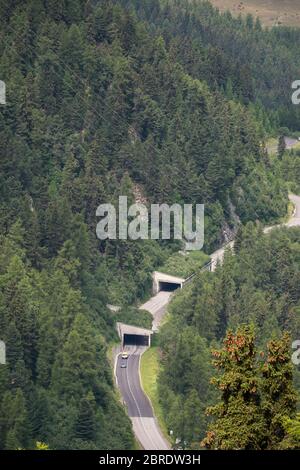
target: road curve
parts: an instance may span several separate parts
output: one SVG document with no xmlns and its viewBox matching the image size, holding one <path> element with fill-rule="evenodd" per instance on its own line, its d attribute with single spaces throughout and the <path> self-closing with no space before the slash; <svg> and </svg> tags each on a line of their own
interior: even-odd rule
<svg viewBox="0 0 300 470">
<path fill-rule="evenodd" d="M 141 346 L 125 348 L 129 353 L 128 359 L 124 360 L 119 353 L 116 360 L 116 377 L 117 383 L 123 398 L 123 402 L 127 409 L 128 414 L 132 422 L 134 432 L 142 447 L 146 450 L 169 450 L 168 444 L 162 435 L 154 415 L 151 403 L 141 387 L 139 370 L 140 366 L 140 357 L 147 348 Z M 121 368 L 121 363 L 126 363 L 127 368 Z"/>
<path fill-rule="evenodd" d="M 153 317 L 152 330 L 157 331 L 163 318 L 168 303 L 173 292 L 161 291 L 154 296 L 141 306 L 140 309 L 146 310 L 151 313 Z"/>
<path fill-rule="evenodd" d="M 293 149 L 295 146 L 299 144 L 299 141 L 300 140 L 289 137 L 285 137 L 285 141 L 286 149 L 289 150 Z M 270 145 L 266 147 L 268 154 L 276 154 L 278 150 L 278 142 L 274 145 Z"/>
<path fill-rule="evenodd" d="M 293 194 L 289 194 L 289 200 L 293 203 L 294 207 L 294 211 L 291 217 L 287 222 L 280 225 L 269 226 L 264 228 L 264 233 L 268 233 L 275 228 L 278 228 L 283 226 L 290 227 L 300 226 L 300 196 L 295 195 Z M 226 249 L 234 247 L 234 241 L 231 242 L 222 247 L 211 254 L 211 271 L 215 271 L 217 264 L 222 262 L 224 255 Z"/>
<path fill-rule="evenodd" d="M 145 450 L 168 450 L 170 447 L 162 435 L 157 422 L 155 418 L 151 404 L 141 387 L 139 369 L 141 356 L 147 347 L 140 347 L 132 346 L 125 349 L 129 352 L 126 368 L 121 368 L 122 359 L 119 354 L 116 359 L 116 380 L 132 423 L 134 432 L 139 442 Z M 172 293 L 161 291 L 150 299 L 139 308 L 147 310 L 153 315 L 153 326 L 152 328 L 155 332 L 159 327 L 165 312 Z M 293 202 L 295 209 L 293 214 L 289 221 L 282 225 L 289 227 L 300 226 L 300 197 L 290 193 L 289 198 Z M 226 248 L 234 246 L 234 240 L 211 254 L 211 268 L 213 272 L 216 268 L 217 264 L 222 262 Z M 277 226 L 272 226 L 264 229 L 265 234 Z"/>
<path fill-rule="evenodd" d="M 294 212 L 291 218 L 286 224 L 288 227 L 299 226 L 300 226 L 300 196 L 294 195 L 295 194 L 290 194 L 289 197 L 291 201 L 294 205 Z"/>
</svg>

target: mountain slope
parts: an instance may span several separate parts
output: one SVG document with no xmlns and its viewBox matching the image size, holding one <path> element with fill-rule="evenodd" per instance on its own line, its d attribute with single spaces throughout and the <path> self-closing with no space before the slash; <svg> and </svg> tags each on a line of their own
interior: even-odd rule
<svg viewBox="0 0 300 470">
<path fill-rule="evenodd" d="M 178 243 L 149 241 L 98 241 L 95 235 L 97 205 L 101 203 L 117 203 L 119 195 L 126 195 L 133 203 L 137 184 L 148 202 L 206 203 L 206 250 L 210 251 L 223 241 L 226 230 L 234 230 L 237 218 L 245 222 L 254 218 L 268 222 L 284 215 L 287 207 L 287 192 L 263 148 L 264 131 L 253 112 L 237 101 L 225 97 L 212 83 L 194 75 L 179 57 L 174 56 L 167 40 L 158 32 L 150 34 L 149 27 L 121 6 L 120 2 L 100 1 L 94 6 L 84 1 L 61 2 L 32 0 L 1 3 L 1 40 L 4 45 L 0 59 L 0 74 L 7 87 L 7 104 L 0 107 L 0 215 L 0 333 L 7 345 L 8 361 L 0 370 L 0 448 L 10 449 L 34 447 L 36 441 L 44 440 L 51 448 L 126 449 L 133 447 L 133 437 L 130 425 L 114 391 L 112 375 L 106 356 L 109 341 L 116 340 L 115 317 L 105 305 L 115 303 L 125 307 L 145 297 L 151 288 L 151 272 L 180 247 Z M 174 19 L 173 29 L 180 28 Z"/>
</svg>

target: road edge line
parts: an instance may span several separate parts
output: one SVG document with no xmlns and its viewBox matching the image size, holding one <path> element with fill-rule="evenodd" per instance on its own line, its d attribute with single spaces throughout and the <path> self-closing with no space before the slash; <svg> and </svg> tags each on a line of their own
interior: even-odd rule
<svg viewBox="0 0 300 470">
<path fill-rule="evenodd" d="M 153 417 L 157 426 L 157 428 L 161 436 L 161 437 L 166 444 L 170 451 L 171 449 L 172 451 L 171 443 L 166 437 L 163 433 L 161 429 L 157 418 L 155 412 L 152 402 L 150 398 L 146 392 L 145 392 L 142 380 L 141 371 L 141 362 L 142 356 L 147 350 L 151 348 L 151 346 L 149 346 L 142 352 L 144 353 L 140 354 L 139 367 L 139 376 L 141 388 L 143 392 L 149 401 L 150 404 L 152 409 L 153 415 Z"/>
</svg>

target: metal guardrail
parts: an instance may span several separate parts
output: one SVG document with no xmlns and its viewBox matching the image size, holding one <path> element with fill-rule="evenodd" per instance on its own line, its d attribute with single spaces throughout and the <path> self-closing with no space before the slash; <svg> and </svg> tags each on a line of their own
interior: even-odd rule
<svg viewBox="0 0 300 470">
<path fill-rule="evenodd" d="M 197 271 L 191 275 L 184 281 L 183 285 L 185 285 L 187 284 L 198 274 L 205 271 L 211 271 L 212 261 L 211 261 L 207 263 L 198 271 Z"/>
<path fill-rule="evenodd" d="M 211 271 L 213 260 L 211 260 L 203 266 L 199 271 L 197 271 L 191 275 L 184 281 L 183 285 L 185 285 L 189 283 L 195 276 L 196 275 L 202 272 L 207 271 Z M 235 237 L 235 235 L 232 235 L 224 245 L 219 248 L 221 249 L 225 249 L 234 241 Z"/>
</svg>

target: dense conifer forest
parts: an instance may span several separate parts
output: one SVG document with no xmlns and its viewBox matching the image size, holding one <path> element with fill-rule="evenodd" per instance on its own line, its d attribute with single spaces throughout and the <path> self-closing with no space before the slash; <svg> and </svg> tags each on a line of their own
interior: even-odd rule
<svg viewBox="0 0 300 470">
<path fill-rule="evenodd" d="M 7 365 L 0 365 L 0 449 L 34 449 L 37 442 L 44 442 L 52 449 L 133 449 L 135 444 L 131 425 L 114 385 L 109 353 L 112 344 L 118 340 L 115 325 L 118 318 L 106 305 L 121 305 L 125 319 L 149 328 L 149 315 L 132 307 L 151 294 L 151 272 L 164 264 L 182 247 L 175 241 L 98 240 L 96 236 L 96 207 L 102 203 L 117 203 L 119 195 L 127 195 L 129 202 L 205 204 L 205 254 L 209 254 L 236 234 L 235 257 L 229 253 L 215 274 L 206 273 L 173 298 L 169 319 L 159 334 L 162 366 L 159 382 L 165 421 L 189 447 L 228 448 L 286 448 L 299 446 L 299 433 L 295 432 L 296 406 L 300 379 L 288 360 L 290 340 L 299 337 L 300 291 L 300 229 L 276 231 L 264 238 L 260 224 L 271 224 L 283 219 L 288 212 L 288 190 L 300 191 L 300 152 L 283 152 L 280 159 L 267 153 L 266 142 L 269 135 L 300 130 L 300 107 L 290 105 L 291 85 L 299 70 L 300 30 L 288 28 L 265 29 L 252 17 L 234 19 L 229 13 L 221 15 L 208 2 L 172 1 L 0 0 L 0 79 L 6 83 L 6 105 L 0 105 L 0 338 L 7 344 Z M 230 405 L 248 416 L 243 443 L 223 431 L 235 421 L 231 407 L 222 422 L 220 378 L 209 384 L 216 371 L 211 364 L 210 348 L 222 357 L 223 374 L 239 374 L 226 350 L 226 338 L 240 338 L 244 341 L 241 364 L 247 372 L 252 361 L 252 375 L 231 391 L 234 403 Z M 246 397 L 240 390 L 258 381 L 260 386 Z M 272 396 L 272 384 L 282 375 L 283 388 Z M 264 358 L 275 355 L 275 372 Z M 260 431 L 253 436 L 251 416 Z M 209 416 L 204 411 L 212 405 Z"/>
<path fill-rule="evenodd" d="M 298 369 L 291 361 L 291 339 L 299 338 L 300 318 L 300 233 L 299 228 L 289 229 L 276 229 L 268 236 L 264 235 L 260 227 L 249 222 L 237 235 L 234 251 L 228 250 L 223 264 L 214 273 L 200 274 L 192 285 L 179 292 L 171 303 L 169 320 L 162 328 L 160 335 L 163 368 L 160 377 L 159 384 L 165 418 L 170 428 L 190 447 L 198 448 L 208 426 L 208 434 L 202 444 L 211 449 L 271 449 L 300 447 L 299 432 L 295 438 L 288 433 L 288 423 L 294 419 L 294 426 L 299 426 L 296 416 L 297 399 L 300 388 L 300 378 Z"/>
</svg>

